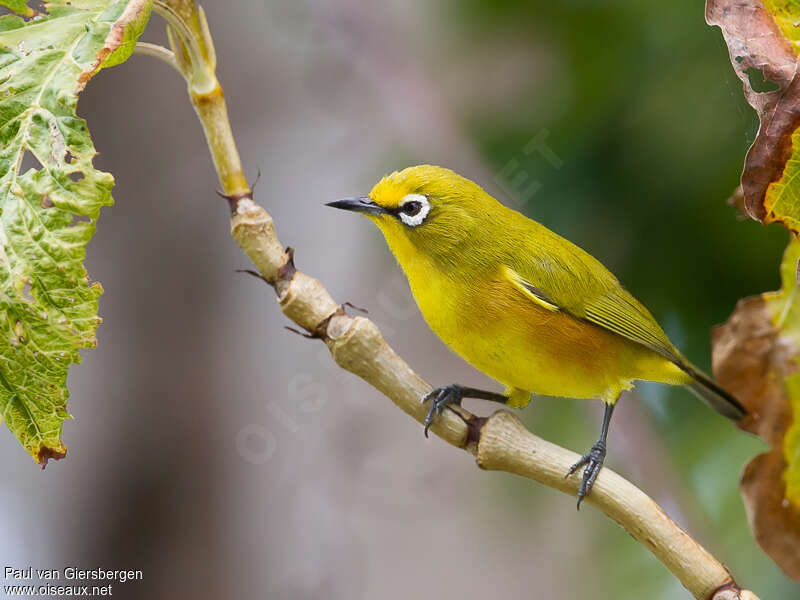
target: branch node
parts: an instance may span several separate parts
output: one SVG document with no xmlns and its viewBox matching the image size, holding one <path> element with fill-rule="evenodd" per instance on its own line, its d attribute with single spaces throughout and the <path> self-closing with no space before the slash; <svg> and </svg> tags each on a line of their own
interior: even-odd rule
<svg viewBox="0 0 800 600">
<path fill-rule="evenodd" d="M 488 420 L 488 418 L 475 415 L 472 415 L 466 419 L 467 429 L 466 445 L 465 449 L 476 455 L 480 438 L 482 429 Z"/>
<path fill-rule="evenodd" d="M 282 297 L 294 277 L 297 270 L 294 263 L 294 248 L 287 246 L 285 250 L 285 261 L 283 265 L 276 270 L 276 278 L 274 284 L 275 290 L 278 297 Z"/>
<path fill-rule="evenodd" d="M 231 215 L 235 215 L 239 208 L 240 203 L 244 200 L 248 200 L 252 202 L 252 190 L 230 194 L 226 194 L 219 190 L 214 190 L 218 195 L 228 201 Z"/>
<path fill-rule="evenodd" d="M 276 270 L 274 281 L 272 281 L 261 273 L 251 269 L 236 269 L 236 272 L 249 274 L 273 286 L 276 293 L 279 298 L 283 296 L 291 283 L 297 271 L 294 262 L 294 249 L 288 246 L 284 252 L 285 262 Z"/>
<path fill-rule="evenodd" d="M 303 332 L 295 328 L 289 326 L 285 326 L 285 329 L 309 339 L 318 339 L 327 342 L 329 338 L 327 331 L 328 326 L 332 318 L 338 316 L 343 316 L 346 314 L 341 306 L 336 311 L 321 321 L 314 329 L 307 332 Z"/>
<path fill-rule="evenodd" d="M 744 600 L 742 594 L 742 590 L 735 582 L 732 578 L 728 581 L 714 590 L 709 597 L 709 600 Z"/>
</svg>

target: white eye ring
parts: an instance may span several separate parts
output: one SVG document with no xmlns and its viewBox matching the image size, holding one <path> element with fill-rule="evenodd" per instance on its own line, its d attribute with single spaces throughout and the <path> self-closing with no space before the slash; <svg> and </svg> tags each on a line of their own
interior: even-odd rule
<svg viewBox="0 0 800 600">
<path fill-rule="evenodd" d="M 429 214 L 430 210 L 430 205 L 426 196 L 414 193 L 406 195 L 401 201 L 398 214 L 402 222 L 408 226 L 415 227 L 421 224 Z M 415 212 L 411 214 L 404 212 L 404 208 L 412 203 L 415 208 L 419 205 Z"/>
</svg>

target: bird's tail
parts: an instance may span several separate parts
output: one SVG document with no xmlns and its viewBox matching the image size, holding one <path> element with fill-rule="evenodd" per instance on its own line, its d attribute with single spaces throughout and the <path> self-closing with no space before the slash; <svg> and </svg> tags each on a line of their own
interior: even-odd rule
<svg viewBox="0 0 800 600">
<path fill-rule="evenodd" d="M 743 419 L 748 413 L 744 406 L 732 395 L 717 384 L 707 375 L 690 364 L 678 364 L 679 367 L 692 377 L 693 381 L 685 386 L 699 398 L 719 413 L 735 421 Z"/>
</svg>

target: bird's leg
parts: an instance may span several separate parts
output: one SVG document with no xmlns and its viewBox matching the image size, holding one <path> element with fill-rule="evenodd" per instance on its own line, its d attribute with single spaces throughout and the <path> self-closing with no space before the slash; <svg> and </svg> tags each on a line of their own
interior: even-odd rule
<svg viewBox="0 0 800 600">
<path fill-rule="evenodd" d="M 577 496 L 577 508 L 579 509 L 583 498 L 590 492 L 595 481 L 603 465 L 607 448 L 606 443 L 610 421 L 615 405 L 616 404 L 606 404 L 603 419 L 601 433 L 599 438 L 588 453 L 584 454 L 579 461 L 572 465 L 565 477 L 569 477 L 582 466 L 586 465 L 583 474 L 583 478 Z"/>
<path fill-rule="evenodd" d="M 472 398 L 489 400 L 502 403 L 508 402 L 508 397 L 503 394 L 466 387 L 456 384 L 452 384 L 435 388 L 421 399 L 422 404 L 432 399 L 424 424 L 424 434 L 428 438 L 428 431 L 433 420 L 437 416 L 441 415 L 445 407 L 452 405 L 460 405 L 463 398 Z"/>
</svg>

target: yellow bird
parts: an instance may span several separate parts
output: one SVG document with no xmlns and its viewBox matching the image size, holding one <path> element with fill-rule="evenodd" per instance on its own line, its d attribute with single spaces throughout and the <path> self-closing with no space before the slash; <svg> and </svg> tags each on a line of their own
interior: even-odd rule
<svg viewBox="0 0 800 600">
<path fill-rule="evenodd" d="M 432 401 L 425 422 L 425 435 L 434 416 L 466 397 L 493 400 L 518 408 L 528 405 L 531 393 L 551 396 L 600 399 L 606 404 L 600 438 L 569 471 L 567 477 L 585 465 L 578 496 L 578 507 L 594 483 L 605 459 L 608 428 L 617 397 L 640 379 L 687 387 L 721 414 L 737 421 L 747 414 L 738 401 L 690 363 L 678 351 L 647 309 L 595 258 L 542 225 L 499 203 L 473 182 L 445 168 L 421 164 L 384 177 L 366 197 L 343 199 L 327 205 L 364 214 L 378 226 L 408 279 L 414 297 L 429 327 L 459 356 L 506 387 L 504 395 L 453 384 L 436 388 L 421 401 Z"/>
</svg>

